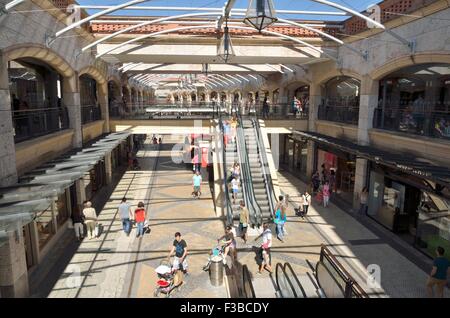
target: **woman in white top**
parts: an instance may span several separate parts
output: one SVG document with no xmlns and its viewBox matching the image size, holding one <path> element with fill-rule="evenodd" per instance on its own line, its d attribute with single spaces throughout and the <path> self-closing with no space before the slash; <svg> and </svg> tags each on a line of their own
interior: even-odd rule
<svg viewBox="0 0 450 318">
<path fill-rule="evenodd" d="M 309 206 L 311 205 L 311 196 L 308 192 L 307 189 L 302 196 L 303 202 L 303 212 L 302 216 L 303 218 L 306 214 L 307 216 Z"/>
<path fill-rule="evenodd" d="M 267 269 L 270 273 L 272 273 L 272 269 L 270 263 L 270 249 L 272 245 L 272 233 L 267 223 L 263 223 L 263 231 L 262 236 L 263 238 L 263 242 L 261 246 L 262 254 L 262 260 L 261 264 L 259 268 L 258 274 L 262 274 L 262 272 L 263 268 Z"/>
</svg>

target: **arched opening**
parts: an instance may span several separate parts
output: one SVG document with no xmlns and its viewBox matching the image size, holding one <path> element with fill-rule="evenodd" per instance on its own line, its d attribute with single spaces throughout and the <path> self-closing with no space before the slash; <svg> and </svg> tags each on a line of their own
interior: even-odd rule
<svg viewBox="0 0 450 318">
<path fill-rule="evenodd" d="M 206 97 L 205 93 L 201 93 L 200 96 L 200 100 L 201 102 L 205 102 L 206 101 Z"/>
<path fill-rule="evenodd" d="M 235 92 L 233 96 L 233 100 L 236 104 L 237 103 L 240 101 L 240 94 L 239 92 Z"/>
<path fill-rule="evenodd" d="M 360 80 L 346 76 L 340 76 L 330 79 L 325 85 L 325 97 L 322 103 L 319 107 L 318 118 L 321 120 L 325 120 L 349 124 L 357 125 L 359 117 L 360 89 Z"/>
<path fill-rule="evenodd" d="M 100 105 L 98 104 L 97 87 L 97 81 L 87 74 L 84 74 L 79 77 L 80 93 L 81 114 L 82 124 L 84 124 L 95 121 L 101 119 Z"/>
<path fill-rule="evenodd" d="M 122 115 L 131 111 L 131 97 L 130 90 L 127 86 L 123 86 L 122 89 L 122 106 L 123 107 L 119 108 L 119 112 L 122 110 L 121 116 Z"/>
<path fill-rule="evenodd" d="M 210 100 L 213 101 L 217 101 L 218 99 L 218 93 L 214 91 L 210 93 Z"/>
<path fill-rule="evenodd" d="M 220 99 L 221 103 L 226 103 L 227 101 L 227 96 L 225 92 L 221 92 Z"/>
<path fill-rule="evenodd" d="M 109 114 L 112 118 L 113 117 L 119 116 L 120 112 L 120 108 L 123 106 L 122 101 L 122 95 L 120 90 L 120 86 L 114 81 L 112 80 L 108 82 L 108 100 Z"/>
<path fill-rule="evenodd" d="M 450 64 L 434 64 L 424 64 L 411 66 L 403 68 L 392 73 L 380 80 L 379 93 L 379 101 L 374 118 L 374 127 L 377 128 L 397 131 L 407 133 L 445 139 L 450 139 Z"/>
<path fill-rule="evenodd" d="M 131 110 L 134 111 L 137 107 L 137 92 L 135 88 L 131 88 L 131 102 L 130 100 L 131 106 Z"/>
<path fill-rule="evenodd" d="M 197 100 L 197 96 L 195 92 L 192 92 L 191 95 L 191 100 L 192 102 L 196 102 Z"/>
<path fill-rule="evenodd" d="M 11 94 L 12 113 L 15 143 L 61 130 L 69 128 L 69 122 L 67 110 L 64 106 L 62 94 L 63 77 L 52 67 L 46 63 L 33 58 L 22 58 L 8 62 L 9 89 Z"/>
</svg>

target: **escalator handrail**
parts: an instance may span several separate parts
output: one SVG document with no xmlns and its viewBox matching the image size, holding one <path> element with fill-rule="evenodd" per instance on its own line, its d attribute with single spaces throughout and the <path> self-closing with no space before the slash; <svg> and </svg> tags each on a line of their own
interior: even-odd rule
<svg viewBox="0 0 450 318">
<path fill-rule="evenodd" d="M 298 279 L 298 278 L 289 262 L 286 262 L 284 265 L 284 271 L 286 274 L 286 269 L 287 269 L 291 272 L 292 276 L 293 278 L 294 276 L 295 281 L 300 288 L 301 291 L 303 295 L 303 298 L 307 298 L 306 292 L 305 291 L 302 285 Z"/>
<path fill-rule="evenodd" d="M 269 202 L 270 213 L 273 220 L 275 214 L 275 200 L 276 200 L 271 176 L 270 174 L 270 170 L 268 166 L 268 161 L 266 153 L 264 144 L 262 138 L 259 124 L 258 119 L 252 119 L 254 126 L 255 134 L 257 142 L 259 157 L 260 155 L 261 166 L 263 170 L 263 178 L 264 178 L 267 195 Z"/>
<path fill-rule="evenodd" d="M 233 211 L 231 206 L 228 188 L 227 179 L 227 175 L 226 154 L 226 148 L 225 150 L 226 145 L 224 139 L 224 130 L 221 113 L 219 113 L 219 123 L 221 135 L 222 147 L 223 160 L 224 182 L 224 188 L 225 198 L 227 213 L 227 224 L 232 226 L 233 222 Z"/>
<path fill-rule="evenodd" d="M 256 298 L 256 296 L 251 278 L 247 265 L 243 265 L 242 270 L 242 279 L 243 287 L 245 295 L 245 298 L 250 298 Z M 247 282 L 249 287 L 250 287 L 250 297 L 249 296 L 248 292 L 247 294 L 246 282 Z"/>
<path fill-rule="evenodd" d="M 237 141 L 238 153 L 241 169 L 241 177 L 244 182 L 240 183 L 243 185 L 243 193 L 246 204 L 253 219 L 252 221 L 254 225 L 260 225 L 259 218 L 258 216 L 261 215 L 261 209 L 254 197 L 254 192 L 252 180 L 251 170 L 249 166 L 249 159 L 245 140 L 245 136 L 243 132 L 243 124 L 242 119 L 239 115 L 239 126 L 237 129 Z"/>
<path fill-rule="evenodd" d="M 293 285 L 291 281 L 287 275 L 283 266 L 282 263 L 277 263 L 275 271 L 276 284 L 278 289 L 280 292 L 281 296 L 283 296 L 281 292 L 280 284 L 279 283 L 279 272 L 280 270 L 288 283 L 291 290 L 293 292 L 294 298 L 298 298 L 297 294 Z"/>
</svg>

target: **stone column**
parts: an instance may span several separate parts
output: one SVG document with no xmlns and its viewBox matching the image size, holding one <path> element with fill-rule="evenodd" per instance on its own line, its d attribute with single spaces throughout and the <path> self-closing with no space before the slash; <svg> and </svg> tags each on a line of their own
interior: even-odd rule
<svg viewBox="0 0 450 318">
<path fill-rule="evenodd" d="M 83 209 L 83 202 L 86 201 L 86 194 L 84 181 L 83 179 L 79 179 L 75 181 L 75 186 L 77 197 L 77 203 L 80 213 Z"/>
<path fill-rule="evenodd" d="M 316 132 L 316 122 L 318 118 L 318 113 L 319 105 L 321 105 L 322 101 L 322 88 L 319 84 L 313 83 L 310 86 L 310 92 L 309 109 L 308 130 L 312 132 Z"/>
<path fill-rule="evenodd" d="M 100 105 L 101 115 L 101 117 L 104 121 L 103 132 L 105 133 L 110 132 L 109 121 L 109 117 L 108 96 L 108 86 L 106 81 L 105 83 L 99 84 L 98 87 L 98 101 Z"/>
<path fill-rule="evenodd" d="M 105 168 L 106 180 L 106 184 L 108 185 L 112 183 L 112 156 L 111 152 L 108 152 L 105 156 Z"/>
<path fill-rule="evenodd" d="M 82 131 L 81 110 L 80 98 L 79 85 L 79 81 L 77 73 L 68 78 L 64 78 L 63 87 L 63 103 L 67 108 L 69 120 L 69 127 L 74 130 L 74 134 L 72 144 L 73 148 L 81 148 L 83 141 Z"/>
<path fill-rule="evenodd" d="M 379 81 L 372 80 L 369 76 L 364 76 L 361 82 L 360 106 L 359 108 L 358 131 L 358 144 L 363 145 L 368 145 L 370 141 L 369 140 L 369 131 L 373 126 L 373 122 L 374 112 L 378 104 Z"/>
<path fill-rule="evenodd" d="M 17 182 L 16 157 L 15 151 L 14 132 L 11 109 L 11 104 L 9 86 L 7 62 L 6 58 L 0 53 L 0 112 L 5 115 L 1 116 L 0 117 L 0 186 L 8 186 Z"/>
<path fill-rule="evenodd" d="M 378 104 L 379 81 L 375 81 L 368 76 L 363 76 L 361 83 L 361 89 L 359 113 L 358 126 L 358 145 L 369 145 L 370 141 L 369 136 L 369 131 L 373 126 L 373 122 L 374 112 Z M 369 162 L 367 159 L 357 158 L 355 170 L 355 182 L 353 200 L 353 205 L 356 210 L 359 205 L 359 194 L 366 185 L 368 176 L 368 168 Z"/>
<path fill-rule="evenodd" d="M 282 114 L 287 115 L 290 111 L 290 107 L 287 88 L 283 87 L 279 89 L 278 104 L 280 105 L 281 111 Z"/>
<path fill-rule="evenodd" d="M 315 158 L 316 154 L 315 149 L 315 144 L 314 142 L 309 140 L 307 143 L 307 161 L 306 174 L 308 178 L 311 178 L 312 174 L 314 171 Z"/>
<path fill-rule="evenodd" d="M 25 246 L 24 238 L 22 233 L 22 227 L 20 226 L 16 231 L 7 234 L 6 238 L 1 239 L 6 240 L 0 247 L 0 294 L 2 298 L 21 298 L 29 296 L 28 273 L 26 261 Z"/>
</svg>

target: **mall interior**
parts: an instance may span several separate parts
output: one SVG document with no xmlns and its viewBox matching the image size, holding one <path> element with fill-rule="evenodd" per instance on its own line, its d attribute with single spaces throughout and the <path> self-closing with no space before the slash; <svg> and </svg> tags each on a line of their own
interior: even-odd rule
<svg viewBox="0 0 450 318">
<path fill-rule="evenodd" d="M 78 3 L 73 0 L 0 0 L 0 298 L 33 297 L 156 297 L 157 268 L 168 254 L 176 232 L 180 232 L 188 247 L 189 275 L 185 275 L 183 287 L 166 294 L 173 297 L 218 297 L 222 298 L 253 297 L 427 297 L 427 280 L 438 245 L 445 249 L 444 258 L 450 259 L 450 0 L 385 0 L 371 6 L 350 7 L 343 1 L 307 0 L 293 4 L 283 0 L 218 1 L 176 8 L 170 1 L 130 1 Z M 124 235 L 117 207 L 125 195 L 134 209 L 141 200 L 146 206 L 149 231 L 139 238 Z M 94 239 L 75 240 L 73 216 L 82 212 L 86 201 L 91 201 L 103 229 Z M 227 225 L 232 227 L 237 254 L 203 272 L 202 267 Z M 257 274 L 256 250 L 266 221 L 273 232 L 271 259 L 273 273 Z M 285 240 L 278 240 L 273 224 L 279 195 L 288 196 Z M 332 203 L 325 208 L 312 182 L 316 173 L 320 184 L 329 179 Z M 239 203 L 242 199 L 249 212 L 247 242 L 241 239 Z M 232 193 L 229 176 L 235 162 L 241 166 L 236 200 Z M 202 175 L 201 196 L 196 201 L 191 194 L 194 169 Z M 310 212 L 304 217 L 297 216 L 306 190 L 312 194 Z M 361 212 L 361 192 L 367 188 L 367 209 Z M 374 278 L 372 268 L 378 268 L 381 274 Z"/>
</svg>

